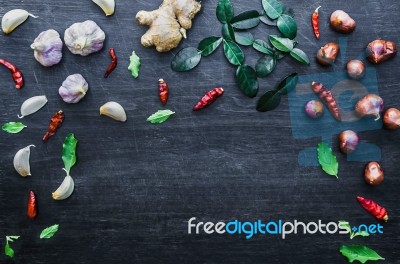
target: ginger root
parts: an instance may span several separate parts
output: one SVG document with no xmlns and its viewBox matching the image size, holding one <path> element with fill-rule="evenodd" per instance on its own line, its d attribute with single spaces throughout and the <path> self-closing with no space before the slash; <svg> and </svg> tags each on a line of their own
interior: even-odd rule
<svg viewBox="0 0 400 264">
<path fill-rule="evenodd" d="M 186 39 L 186 30 L 190 29 L 192 25 L 192 21 L 191 21 L 201 8 L 201 4 L 193 0 L 164 0 L 159 9 L 148 12 L 149 11 L 139 11 L 136 16 L 137 22 L 141 25 L 147 25 L 150 27 L 146 33 L 141 37 L 141 44 L 146 47 L 155 46 L 158 52 L 166 52 L 178 46 L 183 36 Z"/>
</svg>

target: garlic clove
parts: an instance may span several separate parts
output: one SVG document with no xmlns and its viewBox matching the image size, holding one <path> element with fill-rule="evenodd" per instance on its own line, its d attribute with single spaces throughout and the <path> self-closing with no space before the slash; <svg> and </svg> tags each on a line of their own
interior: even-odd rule
<svg viewBox="0 0 400 264">
<path fill-rule="evenodd" d="M 375 94 L 367 94 L 367 95 L 360 99 L 357 103 L 355 109 L 356 114 L 360 117 L 369 116 L 376 116 L 375 121 L 379 120 L 380 118 L 380 114 L 382 111 L 384 107 L 383 99 L 379 96 Z"/>
<path fill-rule="evenodd" d="M 101 8 L 106 15 L 107 16 L 114 14 L 115 6 L 115 0 L 91 0 L 95 3 Z"/>
<path fill-rule="evenodd" d="M 41 32 L 31 45 L 30 47 L 34 50 L 34 56 L 37 61 L 41 64 L 46 67 L 52 66 L 59 63 L 62 58 L 62 48 L 63 44 L 58 32 L 52 29 L 51 29 Z"/>
<path fill-rule="evenodd" d="M 68 198 L 69 197 L 70 197 L 74 190 L 74 183 L 73 178 L 69 175 L 67 174 L 64 179 L 60 186 L 58 187 L 56 191 L 52 193 L 52 198 L 55 200 L 63 200 Z"/>
<path fill-rule="evenodd" d="M 26 147 L 21 149 L 15 154 L 13 162 L 14 167 L 17 172 L 23 177 L 29 176 L 31 175 L 30 168 L 29 157 L 30 159 L 30 149 L 31 147 L 35 147 L 34 145 L 30 145 Z"/>
<path fill-rule="evenodd" d="M 48 101 L 45 95 L 41 96 L 35 96 L 25 100 L 21 106 L 21 116 L 18 115 L 19 118 L 23 118 L 23 117 L 34 113 L 41 109 L 47 102 Z"/>
<path fill-rule="evenodd" d="M 104 115 L 109 117 L 113 119 L 118 121 L 125 122 L 127 119 L 126 114 L 124 109 L 119 103 L 115 102 L 107 102 L 107 103 L 100 107 L 100 115 Z"/>
<path fill-rule="evenodd" d="M 87 91 L 88 91 L 88 84 L 87 82 L 81 74 L 74 74 L 69 76 L 64 80 L 64 81 L 59 89 L 59 94 L 65 103 L 77 103 L 85 96 Z"/>
<path fill-rule="evenodd" d="M 38 16 L 35 16 L 22 9 L 14 9 L 9 11 L 3 16 L 1 24 L 3 32 L 7 34 L 11 33 L 14 29 L 20 25 L 30 16 L 34 18 L 38 18 Z"/>
</svg>

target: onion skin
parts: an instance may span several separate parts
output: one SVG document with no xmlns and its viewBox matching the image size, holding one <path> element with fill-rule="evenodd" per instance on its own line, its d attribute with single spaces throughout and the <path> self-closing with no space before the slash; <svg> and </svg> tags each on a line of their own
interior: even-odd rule
<svg viewBox="0 0 400 264">
<path fill-rule="evenodd" d="M 371 63 L 378 64 L 382 62 L 390 59 L 396 55 L 397 51 L 397 45 L 392 41 L 378 40 L 374 40 L 368 44 L 366 52 L 367 54 L 367 58 Z"/>
<path fill-rule="evenodd" d="M 366 165 L 364 173 L 364 180 L 370 185 L 379 185 L 384 179 L 384 174 L 378 162 L 371 162 Z"/>
<path fill-rule="evenodd" d="M 331 15 L 330 20 L 330 24 L 333 29 L 338 32 L 343 33 L 350 33 L 354 30 L 356 26 L 356 22 L 345 12 L 341 10 L 335 10 Z"/>
<path fill-rule="evenodd" d="M 360 99 L 356 105 L 355 110 L 356 114 L 360 117 L 369 116 L 374 116 L 376 117 L 375 121 L 379 120 L 380 118 L 380 112 L 382 112 L 384 106 L 383 103 L 383 99 L 377 95 L 375 94 L 367 94 L 367 95 Z"/>
<path fill-rule="evenodd" d="M 333 42 L 329 42 L 324 46 L 319 49 L 316 56 L 317 60 L 318 63 L 324 66 L 328 66 L 333 64 L 335 61 L 338 54 L 340 50 L 340 48 L 338 44 Z"/>
<path fill-rule="evenodd" d="M 311 118 L 316 119 L 321 117 L 322 116 L 324 112 L 324 108 L 323 104 L 319 101 L 315 100 L 311 100 L 306 104 L 305 109 L 306 114 Z"/>
<path fill-rule="evenodd" d="M 386 128 L 393 130 L 399 129 L 400 127 L 400 112 L 398 109 L 394 108 L 389 108 L 389 109 L 385 111 L 383 118 L 383 122 Z"/>
<path fill-rule="evenodd" d="M 363 78 L 365 74 L 365 66 L 363 62 L 359 60 L 351 60 L 347 63 L 346 68 L 347 72 L 350 78 L 358 80 L 359 79 Z"/>
<path fill-rule="evenodd" d="M 356 132 L 355 132 L 351 130 L 346 130 L 339 134 L 339 145 L 340 149 L 343 153 L 348 154 L 354 151 L 356 148 L 359 142 L 359 138 Z"/>
</svg>

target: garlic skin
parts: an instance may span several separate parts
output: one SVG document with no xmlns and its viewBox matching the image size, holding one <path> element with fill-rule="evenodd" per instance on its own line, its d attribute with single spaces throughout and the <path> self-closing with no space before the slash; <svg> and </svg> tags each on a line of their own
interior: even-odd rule
<svg viewBox="0 0 400 264">
<path fill-rule="evenodd" d="M 77 103 L 85 96 L 87 91 L 88 91 L 88 84 L 87 82 L 81 74 L 74 74 L 69 76 L 64 80 L 64 81 L 59 89 L 59 94 L 65 103 Z"/>
<path fill-rule="evenodd" d="M 91 0 L 95 3 L 102 9 L 106 16 L 110 16 L 110 15 L 114 14 L 115 6 L 115 1 L 113 0 Z"/>
<path fill-rule="evenodd" d="M 29 157 L 30 159 L 30 149 L 31 147 L 35 147 L 35 145 L 30 145 L 26 147 L 19 150 L 15 155 L 13 160 L 13 164 L 16 171 L 23 177 L 29 176 L 31 175 L 30 168 Z"/>
<path fill-rule="evenodd" d="M 72 177 L 67 173 L 67 174 L 64 179 L 60 186 L 58 187 L 56 191 L 52 193 L 52 198 L 55 200 L 63 200 L 68 198 L 69 197 L 70 197 L 74 190 L 74 182 Z"/>
<path fill-rule="evenodd" d="M 37 61 L 42 65 L 46 67 L 49 67 L 59 63 L 62 58 L 62 48 L 63 44 L 58 32 L 52 29 L 51 29 L 41 32 L 31 45 L 30 47 L 34 50 L 34 56 Z"/>
<path fill-rule="evenodd" d="M 5 34 L 9 34 L 10 33 L 17 27 L 27 20 L 28 17 L 30 16 L 34 18 L 38 18 L 38 16 L 33 16 L 35 15 L 31 14 L 25 10 L 21 9 L 14 9 L 9 11 L 3 16 L 1 24 L 2 28 L 2 30 Z"/>
<path fill-rule="evenodd" d="M 20 119 L 28 115 L 30 115 L 36 112 L 42 108 L 47 102 L 48 101 L 45 95 L 41 96 L 35 96 L 28 99 L 24 101 L 22 105 L 20 110 L 21 112 L 21 117 L 19 114 L 18 117 Z"/>
<path fill-rule="evenodd" d="M 113 119 L 118 121 L 125 122 L 127 119 L 126 114 L 124 109 L 119 103 L 115 102 L 107 102 L 107 103 L 100 107 L 100 115 L 104 115 L 109 117 Z"/>
<path fill-rule="evenodd" d="M 81 23 L 75 23 L 65 30 L 64 37 L 64 41 L 69 50 L 74 54 L 78 54 L 82 56 L 86 56 L 92 53 L 98 52 L 102 49 L 105 38 L 105 34 L 97 24 L 94 21 L 88 20 Z"/>
</svg>

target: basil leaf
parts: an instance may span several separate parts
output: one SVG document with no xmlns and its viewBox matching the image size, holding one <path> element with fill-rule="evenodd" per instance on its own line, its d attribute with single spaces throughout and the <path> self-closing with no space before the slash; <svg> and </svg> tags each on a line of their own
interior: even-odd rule
<svg viewBox="0 0 400 264">
<path fill-rule="evenodd" d="M 254 69 L 248 65 L 244 64 L 245 65 L 241 65 L 237 68 L 236 75 L 236 80 L 239 86 L 239 89 L 247 96 L 251 98 L 255 97 L 257 95 L 258 91 L 258 82 L 257 75 Z"/>
<path fill-rule="evenodd" d="M 193 47 L 189 47 L 181 50 L 176 54 L 171 63 L 171 68 L 175 71 L 181 72 L 186 71 L 188 71 L 196 67 L 199 63 L 201 59 L 201 51 Z"/>
<path fill-rule="evenodd" d="M 338 163 L 336 157 L 333 152 L 329 145 L 323 142 L 322 142 L 318 144 L 317 153 L 318 151 L 318 157 L 319 165 L 320 163 L 322 169 L 329 175 L 336 176 L 334 177 L 338 178 Z"/>
<path fill-rule="evenodd" d="M 262 0 L 262 5 L 265 12 L 270 19 L 277 19 L 283 12 L 285 8 L 285 7 L 280 1 L 276 0 Z"/>
<path fill-rule="evenodd" d="M 275 35 L 271 35 L 270 34 L 269 39 L 271 43 L 277 50 L 285 52 L 289 52 L 294 48 L 293 43 L 290 39 L 286 38 L 282 38 Z"/>
<path fill-rule="evenodd" d="M 234 30 L 231 24 L 223 24 L 222 29 L 222 34 L 224 39 L 231 40 L 235 41 L 235 35 Z"/>
<path fill-rule="evenodd" d="M 271 26 L 276 26 L 277 24 L 277 22 L 272 20 L 267 16 L 266 16 L 265 12 L 261 15 L 260 16 L 260 21 L 265 24 Z"/>
<path fill-rule="evenodd" d="M 277 26 L 280 32 L 286 37 L 290 39 L 294 39 L 296 37 L 297 33 L 297 26 L 296 22 L 291 16 L 284 14 L 283 14 L 278 18 L 277 22 Z"/>
<path fill-rule="evenodd" d="M 134 78 L 137 78 L 139 75 L 139 69 L 141 64 L 140 59 L 136 54 L 135 51 L 133 51 L 131 56 L 130 57 L 130 63 L 128 67 L 128 69 L 131 73 Z"/>
<path fill-rule="evenodd" d="M 218 20 L 222 23 L 230 23 L 231 19 L 233 18 L 234 12 L 233 7 L 230 1 L 231 0 L 219 0 L 218 3 L 216 11 L 216 15 Z"/>
<path fill-rule="evenodd" d="M 253 35 L 249 32 L 235 32 L 235 39 L 238 44 L 245 46 L 249 46 L 253 45 L 254 39 Z"/>
<path fill-rule="evenodd" d="M 2 127 L 3 131 L 10 133 L 18 133 L 23 130 L 27 126 L 20 122 L 7 122 L 9 123 L 5 123 Z"/>
<path fill-rule="evenodd" d="M 222 41 L 222 38 L 220 37 L 212 36 L 207 38 L 206 38 L 201 41 L 198 46 L 198 50 L 200 50 L 202 56 L 207 56 L 211 54 L 218 48 Z"/>
<path fill-rule="evenodd" d="M 276 59 L 273 57 L 266 55 L 258 60 L 255 66 L 255 69 L 257 73 L 258 77 L 264 77 L 271 73 L 275 68 L 276 66 Z"/>
<path fill-rule="evenodd" d="M 295 49 L 291 50 L 290 55 L 298 61 L 304 64 L 309 65 L 310 63 L 310 61 L 306 53 L 301 50 L 297 48 L 293 48 Z"/>
<path fill-rule="evenodd" d="M 262 97 L 258 100 L 256 108 L 257 111 L 264 112 L 272 110 L 276 108 L 279 104 L 281 99 L 281 95 L 276 91 L 274 90 L 273 90 L 265 92 Z"/>
<path fill-rule="evenodd" d="M 372 249 L 362 245 L 341 245 L 339 249 L 340 253 L 347 258 L 350 263 L 351 263 L 356 260 L 362 263 L 364 263 L 368 261 L 369 260 L 373 261 L 374 260 L 385 260 L 384 258 L 379 255 L 376 251 L 372 250 Z"/>
<path fill-rule="evenodd" d="M 233 18 L 232 19 L 230 23 L 232 24 L 233 28 L 238 29 L 249 29 L 257 26 L 260 22 L 260 16 L 259 12 L 255 10 L 250 10 L 252 11 L 246 11 L 238 15 Z"/>
<path fill-rule="evenodd" d="M 244 61 L 244 54 L 240 47 L 234 42 L 232 40 L 228 40 L 224 39 L 223 42 L 223 44 L 225 56 L 230 63 L 234 65 L 241 65 Z"/>
<path fill-rule="evenodd" d="M 256 39 L 253 44 L 253 48 L 260 52 L 261 52 L 268 55 L 272 55 L 274 54 L 273 51 L 269 45 L 264 41 L 260 39 Z"/>
<path fill-rule="evenodd" d="M 4 251 L 5 249 L 5 255 L 11 258 L 15 257 L 14 256 L 14 250 L 12 249 L 8 243 L 6 243 L 5 247 Z"/>
<path fill-rule="evenodd" d="M 65 139 L 63 145 L 62 155 L 62 159 L 64 164 L 64 168 L 66 171 L 69 176 L 70 169 L 75 165 L 76 161 L 76 147 L 78 142 L 79 141 L 75 138 L 73 133 L 69 133 Z"/>
<path fill-rule="evenodd" d="M 159 124 L 164 122 L 173 114 L 175 114 L 176 113 L 170 110 L 158 110 L 157 112 L 153 114 L 149 117 L 148 117 L 146 121 L 147 121 L 154 124 L 155 123 Z"/>
<path fill-rule="evenodd" d="M 57 231 L 58 231 L 59 227 L 59 226 L 60 225 L 56 224 L 55 225 L 48 227 L 43 230 L 42 231 L 40 235 L 40 239 L 48 239 L 54 236 Z"/>
<path fill-rule="evenodd" d="M 298 82 L 298 74 L 296 73 L 292 73 L 285 77 L 279 84 L 276 89 L 281 95 L 285 95 L 287 94 L 295 88 Z"/>
</svg>

